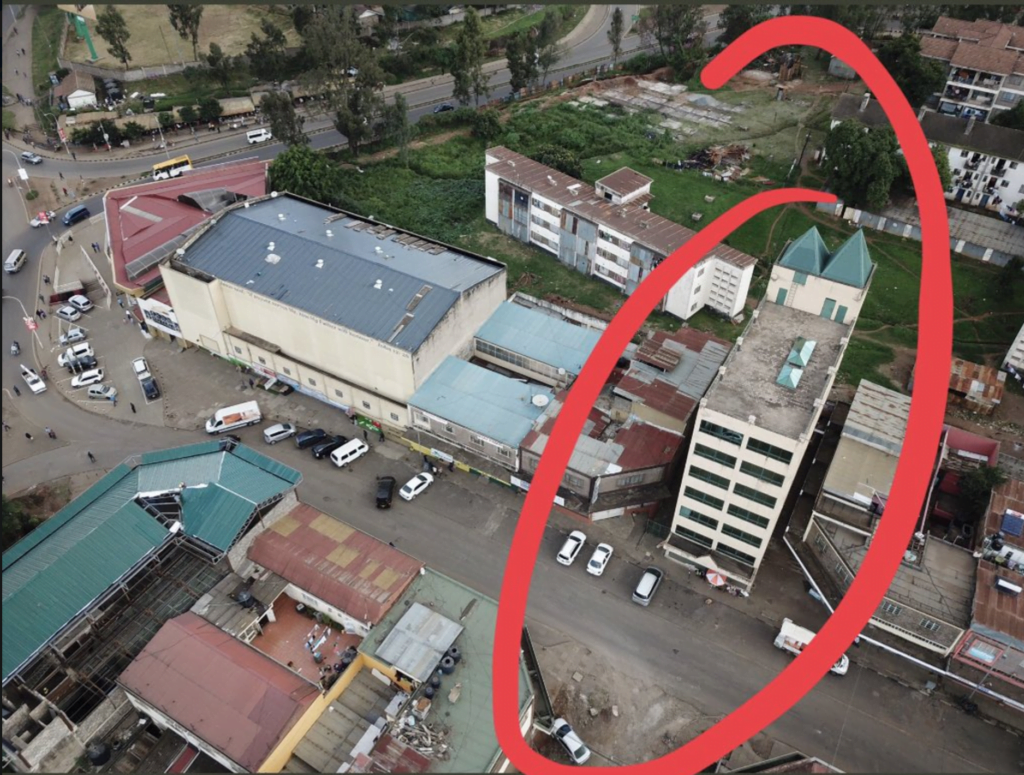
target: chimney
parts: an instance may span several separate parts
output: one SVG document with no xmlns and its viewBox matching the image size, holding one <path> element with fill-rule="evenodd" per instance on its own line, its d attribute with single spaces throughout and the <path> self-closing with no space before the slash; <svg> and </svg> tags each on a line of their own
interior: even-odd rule
<svg viewBox="0 0 1024 775">
<path fill-rule="evenodd" d="M 964 134 L 969 135 L 972 131 L 976 121 L 976 117 L 971 116 L 966 126 Z"/>
<path fill-rule="evenodd" d="M 919 123 L 922 121 L 927 111 L 925 106 L 922 105 L 918 115 L 918 119 Z"/>
<path fill-rule="evenodd" d="M 859 110 L 860 112 L 864 112 L 867 108 L 870 102 L 871 98 L 870 92 L 866 92 L 863 96 Z"/>
</svg>

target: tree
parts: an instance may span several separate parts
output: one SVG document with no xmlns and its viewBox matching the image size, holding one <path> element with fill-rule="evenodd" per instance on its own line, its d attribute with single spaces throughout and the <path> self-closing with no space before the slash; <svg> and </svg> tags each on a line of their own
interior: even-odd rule
<svg viewBox="0 0 1024 775">
<path fill-rule="evenodd" d="M 215 80 L 220 83 L 222 87 L 226 87 L 230 81 L 234 67 L 234 60 L 225 54 L 219 45 L 212 41 L 209 46 L 209 53 L 204 57 L 210 69 L 210 73 Z"/>
<path fill-rule="evenodd" d="M 513 92 L 517 92 L 531 85 L 538 78 L 537 61 L 537 55 L 533 37 L 526 32 L 521 31 L 512 35 L 507 42 L 505 51 L 508 69 L 510 73 L 510 86 Z"/>
<path fill-rule="evenodd" d="M 1016 255 L 1008 260 L 995 278 L 994 295 L 1001 300 L 1009 300 L 1018 297 L 1017 286 L 1024 281 L 1024 256 Z M 1019 212 L 1024 206 L 1024 199 L 1015 208 Z"/>
<path fill-rule="evenodd" d="M 268 119 L 273 137 L 288 146 L 309 144 L 309 139 L 303 130 L 305 118 L 296 112 L 292 99 L 288 93 L 275 91 L 265 95 L 260 105 L 261 113 Z"/>
<path fill-rule="evenodd" d="M 856 121 L 848 120 L 841 123 L 830 132 L 825 142 L 826 156 L 831 166 L 830 177 L 833 190 L 848 205 L 876 211 L 886 206 L 892 185 L 900 174 L 900 164 L 897 153 L 899 146 L 893 131 L 889 128 L 866 131 L 863 125 Z"/>
<path fill-rule="evenodd" d="M 946 190 L 952 184 L 952 174 L 949 162 L 949 149 L 941 144 L 937 144 L 931 149 L 933 157 L 943 190 Z"/>
<path fill-rule="evenodd" d="M 28 514 L 20 501 L 11 499 L 2 494 L 2 546 L 3 552 L 36 527 L 36 521 Z"/>
<path fill-rule="evenodd" d="M 178 4 L 176 5 L 167 5 L 169 12 L 169 20 L 172 26 L 182 39 L 191 42 L 193 50 L 193 59 L 199 61 L 198 46 L 199 28 L 204 9 L 204 5 L 192 4 Z"/>
<path fill-rule="evenodd" d="M 542 84 L 546 85 L 549 71 L 564 55 L 566 49 L 559 43 L 560 23 L 560 13 L 553 9 L 546 12 L 540 24 L 536 29 L 536 61 L 542 77 Z"/>
<path fill-rule="evenodd" d="M 97 16 L 96 32 L 108 45 L 108 52 L 117 59 L 122 62 L 126 69 L 132 57 L 127 47 L 127 43 L 131 36 L 124 18 L 115 5 L 105 7 Z"/>
<path fill-rule="evenodd" d="M 995 125 L 1017 130 L 1024 131 L 1024 101 L 1019 101 L 1012 109 L 1008 110 L 999 111 L 991 118 L 990 123 Z"/>
<path fill-rule="evenodd" d="M 307 144 L 298 144 L 290 147 L 274 159 L 270 166 L 270 178 L 272 190 L 285 191 L 320 202 L 330 204 L 334 197 L 338 172 L 337 167 L 321 152 L 311 149 Z"/>
<path fill-rule="evenodd" d="M 625 32 L 624 16 L 621 8 L 616 7 L 612 14 L 611 23 L 607 33 L 608 40 L 612 47 L 613 59 L 613 66 L 617 67 L 618 60 L 621 53 L 622 40 Z"/>
<path fill-rule="evenodd" d="M 396 93 L 393 104 L 385 108 L 384 129 L 386 136 L 394 140 L 398 149 L 398 160 L 403 166 L 408 167 L 408 151 L 409 145 L 416 132 L 416 126 L 409 121 L 407 99 L 400 93 Z"/>
<path fill-rule="evenodd" d="M 891 75 L 906 97 L 909 104 L 915 109 L 934 93 L 943 90 L 946 78 L 945 66 L 935 60 L 922 57 L 920 39 L 915 35 L 904 34 L 900 38 L 886 42 L 878 50 L 878 59 Z"/>
<path fill-rule="evenodd" d="M 480 17 L 472 6 L 467 6 L 466 14 L 455 43 L 455 53 L 451 72 L 454 79 L 453 97 L 462 105 L 468 105 L 471 99 L 475 99 L 477 105 L 481 97 L 489 95 L 488 78 L 483 72 L 483 67 L 486 49 Z"/>
<path fill-rule="evenodd" d="M 498 112 L 493 108 L 486 108 L 473 114 L 473 127 L 472 132 L 473 136 L 478 137 L 487 141 L 491 141 L 500 135 L 502 131 L 502 127 Z"/>
<path fill-rule="evenodd" d="M 991 497 L 992 490 L 1006 482 L 1008 476 L 1001 468 L 984 465 L 961 474 L 958 484 L 961 500 L 969 515 L 976 518 L 981 517 L 987 511 Z"/>
<path fill-rule="evenodd" d="M 727 5 L 719 15 L 718 28 L 724 31 L 718 40 L 723 44 L 727 44 L 738 38 L 745 32 L 770 17 L 771 6 L 758 4 L 752 5 Z"/>
<path fill-rule="evenodd" d="M 544 145 L 530 158 L 539 163 L 553 168 L 576 179 L 582 179 L 582 165 L 577 154 L 563 147 L 550 145 Z"/>
<path fill-rule="evenodd" d="M 1020 4 L 1016 5 L 954 5 L 946 7 L 946 12 L 950 17 L 969 21 L 981 20 L 983 19 L 1011 24 L 1018 20 L 1018 18 L 1024 16 Z"/>
<path fill-rule="evenodd" d="M 679 81 L 689 80 L 704 62 L 703 37 L 706 26 L 700 5 L 657 5 L 643 10 L 637 26 L 644 43 L 648 45 L 657 44 L 660 53 L 672 67 L 675 79 Z"/>
<path fill-rule="evenodd" d="M 222 114 L 223 108 L 219 100 L 212 97 L 206 97 L 199 102 L 198 109 L 198 117 L 200 121 L 211 123 L 216 122 Z"/>
<path fill-rule="evenodd" d="M 161 128 L 165 130 L 170 129 L 176 123 L 173 114 L 169 112 L 163 111 L 157 115 L 158 122 Z"/>
<path fill-rule="evenodd" d="M 198 114 L 194 106 L 188 105 L 183 107 L 179 108 L 178 112 L 182 122 L 187 125 L 193 124 L 198 121 Z"/>
<path fill-rule="evenodd" d="M 251 72 L 259 79 L 265 81 L 276 81 L 280 78 L 286 62 L 286 38 L 282 30 L 270 21 L 265 18 L 261 23 L 262 38 L 258 36 L 255 32 L 251 34 L 251 40 L 244 51 L 249 61 Z"/>
<path fill-rule="evenodd" d="M 919 30 L 933 28 L 943 10 L 943 6 L 931 5 L 905 4 L 900 7 L 900 20 L 904 33 L 915 33 Z"/>
</svg>

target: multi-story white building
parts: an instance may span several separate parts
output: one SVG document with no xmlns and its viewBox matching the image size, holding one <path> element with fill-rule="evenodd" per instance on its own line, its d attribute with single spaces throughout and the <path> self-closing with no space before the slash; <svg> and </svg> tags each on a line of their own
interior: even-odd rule
<svg viewBox="0 0 1024 775">
<path fill-rule="evenodd" d="M 975 118 L 957 118 L 921 109 L 918 117 L 925 136 L 931 146 L 943 145 L 946 149 L 953 180 L 944 192 L 947 199 L 1005 214 L 1024 197 L 1024 131 L 983 123 Z M 831 128 L 846 120 L 856 120 L 870 129 L 889 126 L 889 121 L 878 102 L 867 93 L 861 97 L 842 95 L 832 112 Z"/>
<path fill-rule="evenodd" d="M 669 558 L 722 574 L 734 586 L 749 592 L 831 388 L 874 272 L 863 233 L 858 231 L 831 254 L 814 228 L 792 243 L 773 268 L 767 294 L 700 404 L 665 553 Z"/>
<path fill-rule="evenodd" d="M 1022 326 L 1009 350 L 1008 351 L 1003 364 L 1003 368 L 1012 373 L 1019 381 L 1024 374 L 1024 326 Z"/>
<path fill-rule="evenodd" d="M 559 261 L 585 274 L 601 278 L 629 295 L 658 264 L 694 236 L 695 232 L 649 211 L 651 179 L 625 167 L 597 181 L 593 187 L 501 146 L 486 151 L 486 217 L 503 232 L 555 255 Z M 685 320 L 705 306 L 732 319 L 742 312 L 757 259 L 720 243 L 674 285 L 659 308 Z"/>
<path fill-rule="evenodd" d="M 921 40 L 922 55 L 942 62 L 948 69 L 943 91 L 939 93 L 938 108 L 940 113 L 956 116 L 974 117 L 987 122 L 1000 111 L 1011 109 L 1024 98 L 1024 28 L 987 20 L 969 21 L 940 17 L 931 31 L 925 32 Z"/>
</svg>

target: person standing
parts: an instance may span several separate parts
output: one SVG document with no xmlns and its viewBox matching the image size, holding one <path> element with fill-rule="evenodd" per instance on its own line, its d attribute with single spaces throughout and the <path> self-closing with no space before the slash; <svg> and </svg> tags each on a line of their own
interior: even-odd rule
<svg viewBox="0 0 1024 775">
<path fill-rule="evenodd" d="M 13 391 L 16 397 L 21 395 L 20 390 L 17 385 L 13 385 L 12 388 Z"/>
<path fill-rule="evenodd" d="M 136 408 L 134 404 L 135 403 L 130 402 L 130 408 L 132 413 L 135 414 L 136 412 Z"/>
<path fill-rule="evenodd" d="M 91 451 L 87 451 L 87 456 L 90 462 L 95 463 L 96 459 L 94 455 Z"/>
<path fill-rule="evenodd" d="M 365 441 L 369 442 L 368 441 L 368 432 L 365 428 L 363 431 L 364 442 Z"/>
<path fill-rule="evenodd" d="M 31 433 L 29 432 L 25 432 L 25 437 L 29 442 L 33 442 L 33 437 Z"/>
</svg>

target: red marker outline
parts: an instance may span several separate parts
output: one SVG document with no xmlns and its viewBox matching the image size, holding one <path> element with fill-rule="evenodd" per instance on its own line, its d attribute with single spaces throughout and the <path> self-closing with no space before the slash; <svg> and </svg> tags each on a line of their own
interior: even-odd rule
<svg viewBox="0 0 1024 775">
<path fill-rule="evenodd" d="M 831 21 L 809 17 L 780 17 L 761 23 L 738 38 L 704 69 L 701 80 L 709 88 L 718 88 L 758 55 L 778 46 L 807 45 L 825 49 L 856 69 L 879 101 L 897 134 L 910 170 L 921 214 L 923 254 L 919 312 L 918 360 L 906 436 L 886 510 L 856 577 L 834 614 L 803 653 L 764 688 L 719 723 L 677 751 L 650 762 L 624 767 L 599 767 L 600 772 L 635 775 L 694 774 L 718 760 L 782 716 L 813 688 L 869 621 L 893 579 L 922 508 L 943 421 L 952 345 L 952 291 L 947 213 L 943 192 L 931 152 L 915 115 L 896 83 L 864 44 L 850 31 Z M 628 340 L 675 281 L 739 225 L 768 207 L 799 201 L 833 202 L 834 196 L 801 188 L 764 192 L 733 207 L 677 250 L 644 280 L 615 316 L 568 394 L 529 489 L 511 547 L 500 596 L 495 635 L 493 675 L 494 722 L 499 743 L 517 769 L 530 775 L 567 775 L 574 769 L 545 758 L 526 745 L 519 728 L 518 676 L 521 629 L 525 616 L 531 577 L 553 499 L 588 412 Z"/>
</svg>

